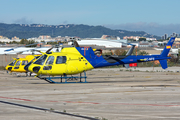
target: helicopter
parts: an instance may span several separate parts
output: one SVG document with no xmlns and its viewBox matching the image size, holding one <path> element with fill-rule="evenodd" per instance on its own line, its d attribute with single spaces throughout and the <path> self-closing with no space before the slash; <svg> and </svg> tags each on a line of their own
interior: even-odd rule
<svg viewBox="0 0 180 120">
<path fill-rule="evenodd" d="M 14 72 L 26 73 L 26 76 L 28 75 L 27 72 L 28 73 L 24 68 L 26 64 L 27 64 L 31 61 L 33 61 L 39 57 L 41 55 L 28 55 L 24 58 L 13 58 L 13 62 L 12 60 L 5 68 L 7 71 Z M 31 76 L 31 73 L 30 74 Z"/>
<path fill-rule="evenodd" d="M 31 44 L 24 46 L 16 47 L 8 49 L 5 49 L 4 52 L 6 54 L 30 54 L 32 55 L 28 55 L 24 58 L 13 58 L 14 60 L 9 63 L 5 68 L 7 71 L 14 72 L 26 73 L 26 76 L 28 76 L 28 74 L 27 73 L 30 72 L 24 69 L 25 65 L 30 62 L 30 63 L 34 61 L 40 56 L 41 56 L 41 52 L 42 53 L 41 51 L 48 51 L 47 49 L 48 49 L 47 47 L 43 47 L 31 48 L 26 48 L 26 47 L 38 44 L 40 43 L 33 43 L 35 44 Z M 56 45 L 56 46 L 53 47 L 53 51 L 59 52 L 62 49 Z M 29 75 L 32 76 L 31 75 L 31 71 Z"/>
<path fill-rule="evenodd" d="M 130 55 L 131 53 L 126 54 L 125 56 L 111 55 L 95 55 L 93 50 L 90 46 L 89 48 L 83 47 L 72 47 L 62 48 L 61 52 L 50 52 L 50 49 L 49 51 L 45 53 L 35 61 L 25 66 L 25 69 L 31 72 L 32 72 L 36 73 L 39 78 L 47 81 L 51 83 L 58 83 L 60 82 L 56 82 L 52 80 L 53 78 L 57 79 L 53 76 L 56 76 L 61 75 L 61 77 L 57 77 L 57 78 L 61 78 L 61 84 L 62 82 L 62 78 L 65 78 L 65 84 L 67 81 L 67 75 L 72 75 L 80 73 L 80 82 L 81 82 L 81 78 L 85 78 L 87 77 L 86 76 L 85 71 L 90 70 L 96 68 L 109 66 L 120 65 L 126 65 L 131 63 L 135 63 L 152 61 L 159 60 L 160 63 L 162 68 L 165 69 L 168 67 L 167 64 L 167 59 L 171 58 L 167 56 L 175 40 L 175 37 L 171 37 L 171 38 L 166 45 L 164 49 L 160 55 Z M 53 77 L 46 77 L 44 78 L 40 76 L 43 75 L 48 75 Z M 84 72 L 84 77 L 81 77 L 81 72 Z M 85 81 L 86 83 L 86 79 L 85 79 Z"/>
<path fill-rule="evenodd" d="M 15 72 L 26 73 L 26 76 L 28 76 L 28 70 L 27 72 L 24 68 L 27 63 L 35 61 L 40 55 L 41 57 L 41 51 L 47 51 L 47 48 L 31 48 L 15 47 L 17 48 L 13 48 L 4 50 L 5 54 L 30 54 L 32 55 L 28 55 L 24 58 L 13 58 L 13 62 L 12 60 L 5 68 L 7 71 L 8 73 L 8 71 L 11 72 Z M 57 51 L 57 47 L 56 49 L 53 51 Z M 29 75 L 31 76 L 31 71 Z"/>
</svg>

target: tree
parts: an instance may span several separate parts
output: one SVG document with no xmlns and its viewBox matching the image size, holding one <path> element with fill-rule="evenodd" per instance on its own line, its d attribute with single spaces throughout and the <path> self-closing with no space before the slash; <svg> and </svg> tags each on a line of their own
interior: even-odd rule
<svg viewBox="0 0 180 120">
<path fill-rule="evenodd" d="M 140 50 L 137 48 L 136 47 L 133 51 L 132 55 L 138 55 L 138 54 Z"/>
<path fill-rule="evenodd" d="M 142 37 L 143 38 L 139 38 L 139 41 L 146 41 L 146 38 Z"/>
<path fill-rule="evenodd" d="M 148 55 L 149 53 L 145 51 L 139 51 L 139 55 Z"/>
<path fill-rule="evenodd" d="M 21 39 L 20 44 L 26 44 L 27 45 L 28 44 L 28 40 L 26 39 Z"/>
<path fill-rule="evenodd" d="M 27 46 L 29 47 L 35 47 L 37 45 L 35 44 L 34 43 L 36 42 L 33 40 L 29 40 L 29 41 L 26 39 L 20 39 L 22 40 L 18 43 L 22 44 L 29 45 L 31 46 Z M 29 44 L 34 44 L 35 45 L 31 45 Z"/>
<path fill-rule="evenodd" d="M 171 57 L 170 62 L 177 63 L 179 58 L 174 56 L 174 55 L 169 56 Z"/>
<path fill-rule="evenodd" d="M 143 51 L 137 48 L 136 47 L 133 51 L 132 55 L 148 55 L 149 53 L 145 51 Z"/>
<path fill-rule="evenodd" d="M 123 49 L 116 49 L 114 53 L 117 55 L 126 55 L 127 51 Z"/>
</svg>

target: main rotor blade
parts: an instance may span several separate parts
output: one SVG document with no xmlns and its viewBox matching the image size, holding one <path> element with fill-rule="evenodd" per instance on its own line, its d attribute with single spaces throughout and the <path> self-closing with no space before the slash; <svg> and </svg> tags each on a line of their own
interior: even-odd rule
<svg viewBox="0 0 180 120">
<path fill-rule="evenodd" d="M 76 47 L 80 47 L 78 43 L 76 42 L 78 41 L 74 41 L 74 46 Z"/>
<path fill-rule="evenodd" d="M 52 46 L 51 48 L 49 48 L 46 52 L 46 53 L 50 52 L 53 48 Z"/>
</svg>

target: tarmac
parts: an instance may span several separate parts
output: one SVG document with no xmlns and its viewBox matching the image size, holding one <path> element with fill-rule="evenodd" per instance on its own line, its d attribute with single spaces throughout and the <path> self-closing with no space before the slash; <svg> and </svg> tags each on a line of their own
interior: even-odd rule
<svg viewBox="0 0 180 120">
<path fill-rule="evenodd" d="M 0 71 L 0 120 L 87 120 L 93 120 L 97 119 L 106 120 L 172 120 L 180 120 L 180 72 L 179 74 L 180 67 L 169 67 L 168 70 L 163 70 L 159 67 L 151 67 L 147 68 L 131 68 L 127 70 L 124 68 L 104 68 L 87 71 L 87 79 L 88 83 L 51 84 L 43 80 L 33 77 L 25 77 L 25 73 L 18 76 L 14 74 L 9 74 L 4 71 Z"/>
</svg>

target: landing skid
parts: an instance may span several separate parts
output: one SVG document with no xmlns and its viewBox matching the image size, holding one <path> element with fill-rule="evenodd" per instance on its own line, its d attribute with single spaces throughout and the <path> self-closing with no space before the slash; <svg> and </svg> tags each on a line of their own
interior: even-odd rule
<svg viewBox="0 0 180 120">
<path fill-rule="evenodd" d="M 74 83 L 87 83 L 86 79 L 87 77 L 86 76 L 86 72 L 84 72 L 84 76 L 83 77 L 80 72 L 80 75 L 81 76 L 71 76 L 73 75 L 69 76 L 65 75 L 60 77 L 43 77 L 37 76 L 37 77 L 46 81 L 50 83 L 59 84 Z M 58 79 L 61 81 L 58 82 L 51 79 Z M 82 81 L 82 78 L 84 78 L 84 81 Z"/>
</svg>

